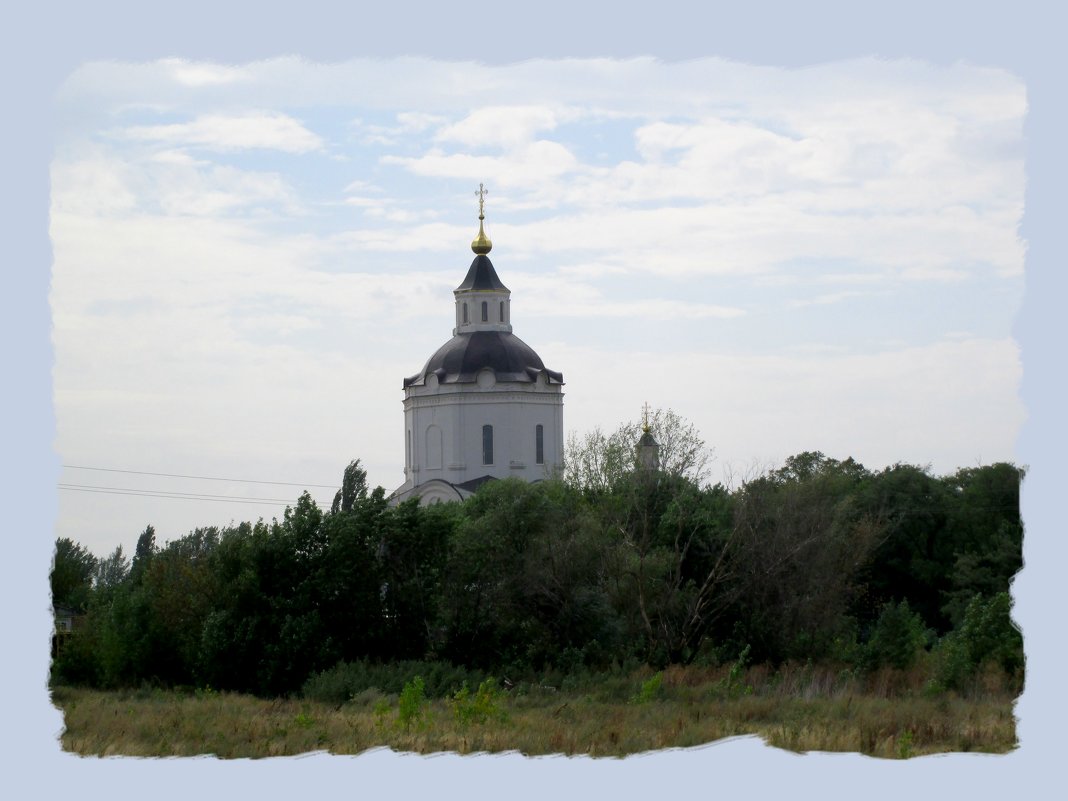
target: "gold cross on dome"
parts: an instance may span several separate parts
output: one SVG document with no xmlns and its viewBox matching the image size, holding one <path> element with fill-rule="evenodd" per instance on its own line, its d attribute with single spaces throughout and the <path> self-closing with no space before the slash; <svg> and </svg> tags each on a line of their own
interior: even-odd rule
<svg viewBox="0 0 1068 801">
<path fill-rule="evenodd" d="M 487 193 L 488 195 L 488 190 L 484 188 L 483 183 L 479 183 L 479 190 L 474 193 L 479 197 L 480 220 L 484 215 L 483 209 L 484 205 L 484 198 Z"/>
<path fill-rule="evenodd" d="M 647 402 L 643 404 L 643 429 L 647 434 L 650 430 L 649 423 L 649 414 L 650 408 Z"/>
</svg>

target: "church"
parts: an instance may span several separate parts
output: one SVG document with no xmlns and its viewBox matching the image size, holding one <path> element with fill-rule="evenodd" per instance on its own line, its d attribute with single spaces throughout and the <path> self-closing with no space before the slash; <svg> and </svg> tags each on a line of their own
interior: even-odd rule
<svg viewBox="0 0 1068 801">
<path fill-rule="evenodd" d="M 546 367 L 536 352 L 512 332 L 510 291 L 502 282 L 488 256 L 493 245 L 484 230 L 484 188 L 479 186 L 479 233 L 470 246 L 476 255 L 460 285 L 454 290 L 455 322 L 451 338 L 433 353 L 419 372 L 403 380 L 404 401 L 405 481 L 390 497 L 393 504 L 417 497 L 423 503 L 463 500 L 488 480 L 515 477 L 532 482 L 546 478 L 562 467 L 563 458 L 563 375 Z"/>
</svg>

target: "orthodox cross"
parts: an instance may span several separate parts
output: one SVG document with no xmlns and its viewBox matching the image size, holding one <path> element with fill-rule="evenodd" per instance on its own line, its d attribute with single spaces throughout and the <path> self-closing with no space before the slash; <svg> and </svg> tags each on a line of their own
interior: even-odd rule
<svg viewBox="0 0 1068 801">
<path fill-rule="evenodd" d="M 649 406 L 647 402 L 643 404 L 643 429 L 647 434 L 650 430 L 649 423 Z"/>
<path fill-rule="evenodd" d="M 487 193 L 488 195 L 488 190 L 484 188 L 483 183 L 480 183 L 479 190 L 474 193 L 479 197 L 480 220 L 484 217 L 483 209 L 484 205 L 484 198 Z"/>
</svg>

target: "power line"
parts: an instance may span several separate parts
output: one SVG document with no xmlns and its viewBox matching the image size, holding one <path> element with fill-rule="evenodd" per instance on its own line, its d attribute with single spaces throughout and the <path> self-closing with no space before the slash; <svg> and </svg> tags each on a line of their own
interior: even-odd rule
<svg viewBox="0 0 1068 801">
<path fill-rule="evenodd" d="M 57 487 L 64 489 L 74 489 L 101 490 L 171 496 L 207 499 L 236 500 L 249 500 L 292 503 L 291 499 L 266 498 L 246 496 L 236 496 L 202 493 L 193 493 L 154 489 L 120 487 L 61 483 Z"/>
<path fill-rule="evenodd" d="M 153 472 L 86 466 L 69 465 L 63 464 L 63 468 L 72 469 L 111 472 L 129 474 L 184 478 L 191 479 L 274 485 L 324 488 L 337 490 L 338 485 L 329 485 L 293 482 L 265 481 L 234 478 L 204 476 Z"/>
<path fill-rule="evenodd" d="M 139 490 L 121 488 L 99 487 L 84 485 L 72 485 L 58 484 L 58 488 L 63 490 L 106 494 L 123 495 L 139 497 L 164 498 L 180 500 L 223 502 L 246 504 L 272 505 L 276 506 L 283 505 L 290 506 L 294 504 L 292 500 L 268 498 L 253 498 L 245 496 L 234 496 L 202 495 L 187 493 L 172 493 L 163 491 Z"/>
</svg>

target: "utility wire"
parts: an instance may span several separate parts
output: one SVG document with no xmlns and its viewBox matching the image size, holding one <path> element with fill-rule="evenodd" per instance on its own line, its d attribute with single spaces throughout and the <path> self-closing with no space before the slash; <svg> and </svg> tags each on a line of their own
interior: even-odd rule
<svg viewBox="0 0 1068 801">
<path fill-rule="evenodd" d="M 71 491 L 134 496 L 139 497 L 167 498 L 181 500 L 204 501 L 225 502 L 247 504 L 274 505 L 293 505 L 293 501 L 278 499 L 261 499 L 241 497 L 211 496 L 203 496 L 187 494 L 168 494 L 150 491 L 143 491 L 68 485 L 58 485 L 59 489 Z"/>
<path fill-rule="evenodd" d="M 172 496 L 205 499 L 238 500 L 248 500 L 292 503 L 290 499 L 267 498 L 244 496 L 236 496 L 202 493 L 193 493 L 154 489 L 136 488 L 61 483 L 56 486 L 62 489 L 77 489 L 141 493 L 166 496 Z"/>
<path fill-rule="evenodd" d="M 293 482 L 269 481 L 264 481 L 234 478 L 176 474 L 129 470 L 87 466 L 67 465 L 65 464 L 61 467 L 69 469 L 85 470 L 156 476 L 232 482 L 289 486 L 314 487 L 332 489 L 338 489 L 337 485 L 329 485 Z"/>
</svg>

